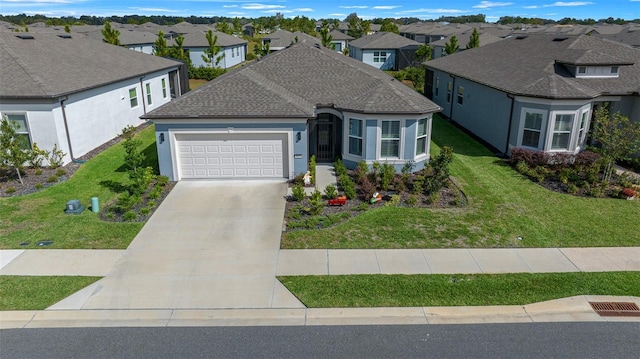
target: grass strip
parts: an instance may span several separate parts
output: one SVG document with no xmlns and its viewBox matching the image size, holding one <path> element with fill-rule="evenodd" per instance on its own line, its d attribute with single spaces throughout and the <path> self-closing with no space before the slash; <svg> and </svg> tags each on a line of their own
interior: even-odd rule
<svg viewBox="0 0 640 359">
<path fill-rule="evenodd" d="M 0 199 L 0 249 L 16 248 L 25 249 L 37 248 L 37 241 L 54 241 L 48 249 L 125 249 L 145 223 L 128 223 L 106 222 L 99 219 L 97 215 L 88 209 L 92 197 L 98 197 L 101 208 L 124 190 L 123 184 L 130 182 L 124 163 L 125 152 L 121 142 L 95 156 L 82 165 L 69 180 L 28 195 Z M 142 148 L 146 157 L 145 166 L 151 166 L 157 171 L 158 166 L 154 126 L 150 126 L 136 135 L 142 142 Z M 64 213 L 66 201 L 77 198 L 87 208 L 80 215 L 69 215 Z M 31 244 L 24 246 L 19 245 L 26 242 Z"/>
<path fill-rule="evenodd" d="M 15 310 L 43 310 L 68 296 L 100 279 L 102 277 L 76 276 L 0 276 L 0 310 L 4 311 Z"/>
<path fill-rule="evenodd" d="M 328 276 L 283 276 L 278 278 L 302 303 L 311 308 L 350 307 L 392 307 L 521 305 L 580 295 L 640 296 L 640 272 L 577 272 L 573 273 L 539 273 L 493 274 L 401 275 L 350 275 Z"/>
</svg>

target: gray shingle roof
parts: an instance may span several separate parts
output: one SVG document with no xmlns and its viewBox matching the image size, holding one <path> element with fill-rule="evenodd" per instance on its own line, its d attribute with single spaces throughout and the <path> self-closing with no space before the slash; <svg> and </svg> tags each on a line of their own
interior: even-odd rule
<svg viewBox="0 0 640 359">
<path fill-rule="evenodd" d="M 429 68 L 436 69 L 498 89 L 511 94 L 537 97 L 562 99 L 593 98 L 603 94 L 620 95 L 636 93 L 640 90 L 640 51 L 625 45 L 584 35 L 578 36 L 563 35 L 564 41 L 553 41 L 559 37 L 555 35 L 529 34 L 524 39 L 510 38 L 474 49 L 457 53 L 424 63 Z M 560 62 L 570 60 L 575 62 L 598 63 L 607 58 L 616 63 L 633 63 L 633 65 L 620 66 L 618 78 L 574 78 Z"/>
<path fill-rule="evenodd" d="M 261 60 L 228 73 L 211 81 L 205 85 L 147 114 L 146 118 L 154 119 L 165 118 L 181 119 L 194 117 L 209 118 L 310 118 L 315 116 L 314 106 L 333 104 L 337 109 L 368 113 L 394 113 L 419 114 L 435 112 L 440 109 L 437 105 L 392 77 L 373 67 L 325 48 L 317 47 L 312 43 L 304 40 L 285 49 L 265 56 Z"/>
<path fill-rule="evenodd" d="M 184 39 L 183 47 L 208 47 L 208 42 L 206 38 L 206 30 L 204 31 L 190 32 L 183 35 Z M 225 47 L 232 46 L 241 45 L 249 42 L 241 38 L 236 37 L 220 32 L 213 30 L 213 35 L 217 37 L 217 46 Z M 173 41 L 169 41 L 169 46 L 173 45 Z"/>
<path fill-rule="evenodd" d="M 355 40 L 350 41 L 350 45 L 357 48 L 366 49 L 398 49 L 410 46 L 420 46 L 421 44 L 415 41 L 394 33 L 386 32 L 379 32 L 372 35 L 367 35 Z"/>
<path fill-rule="evenodd" d="M 45 33 L 29 33 L 34 39 L 20 39 L 16 33 L 0 32 L 0 84 L 0 98 L 53 98 L 162 70 L 180 66 L 179 62 L 141 53 L 87 38 L 86 36 L 72 33 L 70 38 L 60 38 L 61 34 Z"/>
<path fill-rule="evenodd" d="M 279 30 L 270 34 L 263 36 L 263 40 L 270 40 L 269 44 L 271 49 L 278 49 L 286 47 L 298 41 L 306 41 L 320 43 L 320 40 L 315 38 L 312 36 L 302 32 L 297 31 L 293 33 L 285 30 Z"/>
</svg>

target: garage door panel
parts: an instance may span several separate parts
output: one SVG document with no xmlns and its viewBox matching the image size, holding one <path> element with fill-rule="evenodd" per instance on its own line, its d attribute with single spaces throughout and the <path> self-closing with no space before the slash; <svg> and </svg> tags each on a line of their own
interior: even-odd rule
<svg viewBox="0 0 640 359">
<path fill-rule="evenodd" d="M 258 178 L 271 177 L 284 178 L 286 173 L 284 157 L 287 151 L 285 150 L 286 134 L 266 134 L 254 133 L 252 134 L 177 134 L 178 161 L 180 168 L 181 178 Z"/>
</svg>

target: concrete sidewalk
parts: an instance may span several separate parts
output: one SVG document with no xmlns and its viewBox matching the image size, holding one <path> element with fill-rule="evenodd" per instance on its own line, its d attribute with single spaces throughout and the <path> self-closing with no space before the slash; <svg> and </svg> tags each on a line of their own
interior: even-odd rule
<svg viewBox="0 0 640 359">
<path fill-rule="evenodd" d="M 356 274 L 430 274 L 515 273 L 634 271 L 640 271 L 640 247 L 611 248 L 511 248 L 489 249 L 331 249 L 305 250 L 280 250 L 277 275 L 333 275 Z"/>
</svg>

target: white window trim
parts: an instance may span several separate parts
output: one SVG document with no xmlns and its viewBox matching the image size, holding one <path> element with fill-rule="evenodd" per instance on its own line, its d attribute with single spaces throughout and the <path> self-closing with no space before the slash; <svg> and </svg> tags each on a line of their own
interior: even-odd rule
<svg viewBox="0 0 640 359">
<path fill-rule="evenodd" d="M 544 140 L 547 138 L 546 131 L 546 126 L 549 121 L 548 111 L 539 109 L 522 107 L 521 109 L 519 129 L 517 141 L 517 147 L 537 150 L 541 150 L 544 144 L 548 142 Z M 542 120 L 539 140 L 538 147 L 534 147 L 526 146 L 522 145 L 522 141 L 525 127 L 524 129 L 526 118 L 526 113 L 534 113 L 542 115 Z"/>
<path fill-rule="evenodd" d="M 163 98 L 167 98 L 167 92 L 166 79 L 164 78 L 161 79 L 161 84 L 163 96 Z"/>
<path fill-rule="evenodd" d="M 405 126 L 406 120 L 402 119 L 379 119 L 377 123 L 377 138 L 376 159 L 386 161 L 396 161 L 404 159 L 405 134 Z M 399 122 L 400 131 L 399 136 L 399 142 L 398 157 L 382 157 L 381 153 L 382 135 L 382 121 L 395 121 Z"/>
<path fill-rule="evenodd" d="M 416 119 L 416 132 L 415 141 L 416 145 L 414 151 L 414 161 L 421 161 L 429 157 L 432 126 L 432 116 L 425 116 L 427 117 Z M 420 137 L 426 137 L 425 153 L 421 154 L 417 154 L 417 142 Z M 423 136 L 418 136 L 418 122 L 423 118 L 426 122 L 426 134 Z"/>
<path fill-rule="evenodd" d="M 145 90 L 146 94 L 145 94 L 147 101 L 147 105 L 151 105 L 153 104 L 152 97 L 152 90 L 151 92 L 152 87 L 150 82 L 146 82 L 148 83 L 145 83 Z"/>
<path fill-rule="evenodd" d="M 15 131 L 16 136 L 17 135 L 25 135 L 27 136 L 29 148 L 33 148 L 33 140 L 31 132 L 28 114 L 27 112 L 4 112 L 0 113 L 0 118 L 2 118 L 5 114 L 7 117 L 13 115 L 15 116 L 20 115 L 24 116 L 26 131 L 27 132 L 21 131 Z M 11 119 L 10 122 L 11 124 Z"/>
<path fill-rule="evenodd" d="M 550 152 L 557 152 L 562 153 L 571 152 L 575 152 L 576 143 L 577 131 L 576 127 L 580 125 L 577 122 L 579 111 L 571 111 L 561 110 L 559 111 L 551 111 L 548 121 L 547 134 L 547 139 L 545 147 L 545 151 Z M 573 116 L 573 121 L 570 134 L 569 144 L 567 149 L 552 149 L 553 136 L 556 118 L 557 115 L 569 115 Z"/>
<path fill-rule="evenodd" d="M 136 86 L 128 89 L 128 95 L 130 103 L 130 107 L 133 108 L 137 108 L 139 105 L 137 90 Z M 131 97 L 131 91 L 133 90 L 135 94 L 135 96 Z M 134 98 L 136 100 L 136 104 L 134 105 L 133 106 L 132 102 Z"/>
<path fill-rule="evenodd" d="M 366 151 L 364 138 L 366 129 L 365 126 L 365 120 L 357 118 L 353 118 L 349 117 L 347 125 L 347 139 L 346 143 L 347 145 L 347 149 L 346 153 L 350 156 L 357 158 L 364 158 Z M 361 155 L 354 154 L 350 152 L 351 148 L 350 147 L 350 138 L 354 138 L 362 140 L 361 147 Z M 351 135 L 349 129 L 351 120 L 355 120 L 360 121 L 360 128 L 361 136 Z"/>
<path fill-rule="evenodd" d="M 586 143 L 586 139 L 590 126 L 591 115 L 591 111 L 590 106 L 585 108 L 580 109 L 579 114 L 578 120 L 576 124 L 576 144 L 575 148 L 576 152 L 577 152 L 584 148 L 584 144 Z M 585 117 L 584 130 L 582 136 L 580 136 L 580 124 L 583 115 L 587 117 Z"/>
</svg>

